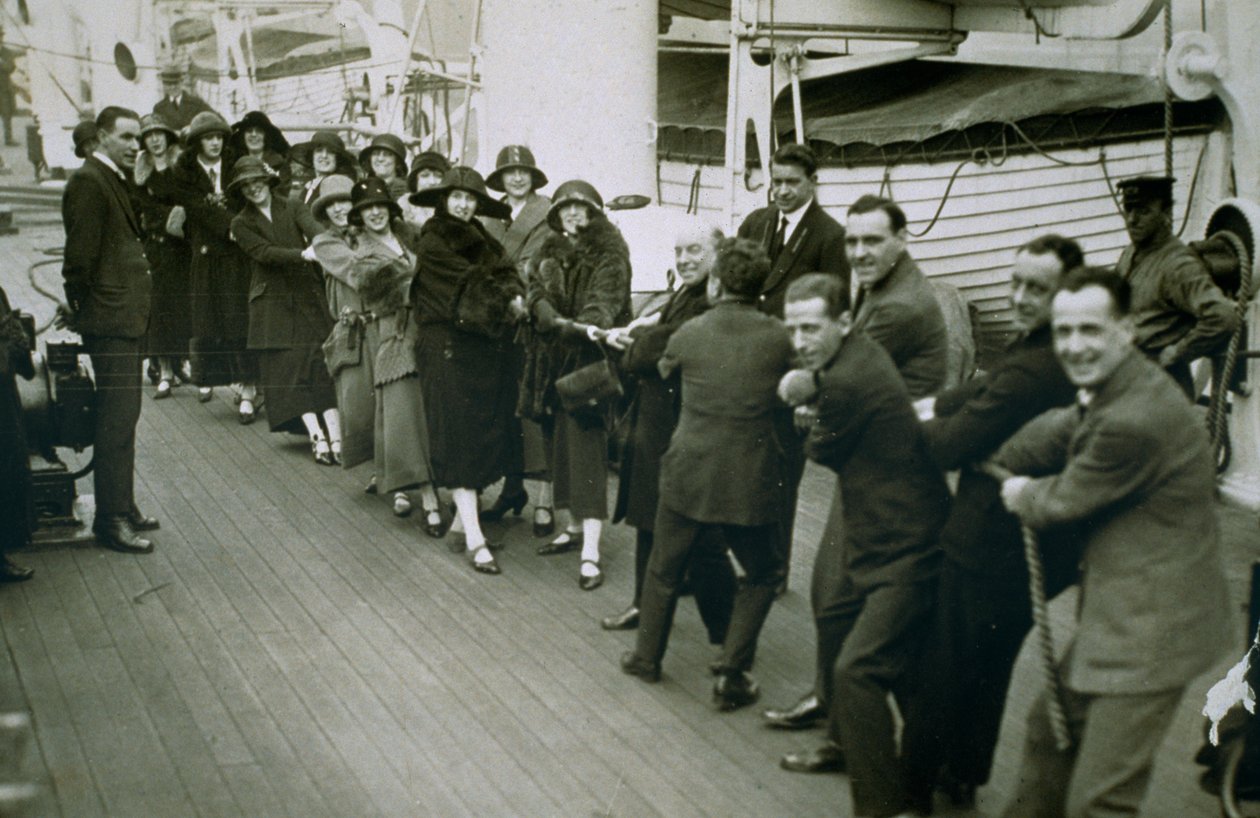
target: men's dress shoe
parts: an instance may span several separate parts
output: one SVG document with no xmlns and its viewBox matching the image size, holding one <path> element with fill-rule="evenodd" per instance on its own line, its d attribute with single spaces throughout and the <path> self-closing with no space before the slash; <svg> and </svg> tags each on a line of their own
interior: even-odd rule
<svg viewBox="0 0 1260 818">
<path fill-rule="evenodd" d="M 601 625 L 602 629 L 612 631 L 629 630 L 633 630 L 638 627 L 640 618 L 639 609 L 632 605 L 620 613 L 615 615 L 604 617 L 601 621 Z"/>
<path fill-rule="evenodd" d="M 815 694 L 811 693 L 805 696 L 789 709 L 768 709 L 763 712 L 763 719 L 767 726 L 788 730 L 809 729 L 827 718 L 827 711 Z"/>
<path fill-rule="evenodd" d="M 34 569 L 14 563 L 5 556 L 0 555 L 0 583 L 12 583 L 25 581 L 32 578 L 34 574 Z"/>
<path fill-rule="evenodd" d="M 661 669 L 660 665 L 641 658 L 633 651 L 629 651 L 622 654 L 620 661 L 620 666 L 623 673 L 638 677 L 649 683 L 659 682 L 661 677 Z"/>
<path fill-rule="evenodd" d="M 842 749 L 836 744 L 829 742 L 813 750 L 789 753 L 781 757 L 780 767 L 788 771 L 811 773 L 844 772 L 846 768 L 845 760 Z"/>
<path fill-rule="evenodd" d="M 94 525 L 93 531 L 99 545 L 105 548 L 124 553 L 142 554 L 152 552 L 154 547 L 152 541 L 137 536 L 131 526 L 125 515 L 113 515 Z"/>
<path fill-rule="evenodd" d="M 127 520 L 134 532 L 146 532 L 160 529 L 160 521 L 156 518 L 146 516 L 137 509 L 133 509 L 128 516 Z"/>
<path fill-rule="evenodd" d="M 715 707 L 721 712 L 730 712 L 754 703 L 759 699 L 760 693 L 759 686 L 747 672 L 741 671 L 727 671 L 719 675 L 713 690 L 713 696 Z"/>
</svg>

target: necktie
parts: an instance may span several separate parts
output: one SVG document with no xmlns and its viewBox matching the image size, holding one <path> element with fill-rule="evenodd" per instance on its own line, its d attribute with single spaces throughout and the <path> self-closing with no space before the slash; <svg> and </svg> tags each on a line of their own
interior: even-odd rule
<svg viewBox="0 0 1260 818">
<path fill-rule="evenodd" d="M 787 221 L 786 216 L 780 216 L 778 227 L 772 236 L 768 252 L 769 258 L 773 262 L 777 259 L 784 246 L 786 235 Z"/>
<path fill-rule="evenodd" d="M 207 172 L 212 188 L 215 192 L 218 192 L 217 177 L 217 170 L 214 168 L 207 168 Z"/>
</svg>

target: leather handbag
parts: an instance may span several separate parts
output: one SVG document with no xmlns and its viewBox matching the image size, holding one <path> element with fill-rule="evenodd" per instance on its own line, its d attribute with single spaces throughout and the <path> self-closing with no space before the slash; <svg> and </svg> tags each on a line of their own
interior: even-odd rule
<svg viewBox="0 0 1260 818">
<path fill-rule="evenodd" d="M 335 378 L 344 368 L 359 366 L 362 361 L 362 353 L 363 345 L 359 336 L 359 324 L 357 320 L 344 317 L 335 323 L 332 331 L 322 345 L 326 365 L 330 375 Z"/>
<path fill-rule="evenodd" d="M 616 368 L 605 352 L 600 360 L 581 367 L 557 379 L 555 383 L 555 388 L 564 409 L 570 413 L 599 406 L 603 401 L 623 395 L 623 388 Z"/>
</svg>

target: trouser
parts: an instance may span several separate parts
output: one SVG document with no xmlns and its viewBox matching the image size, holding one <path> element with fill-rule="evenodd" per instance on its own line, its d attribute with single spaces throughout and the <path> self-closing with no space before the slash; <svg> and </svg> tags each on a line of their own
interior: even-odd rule
<svg viewBox="0 0 1260 818">
<path fill-rule="evenodd" d="M 1028 719 L 1023 757 L 1014 794 L 1004 814 L 1008 818 L 1117 818 L 1137 815 L 1148 786 L 1155 755 L 1173 719 L 1185 688 L 1127 695 L 1088 695 L 1065 690 L 1065 713 L 1077 742 L 1074 748 L 1063 752 L 1057 748 L 1047 709 L 1047 692 L 1037 698 Z"/>
<path fill-rule="evenodd" d="M 790 566 L 798 492 L 806 463 L 803 437 L 795 426 L 793 408 L 776 410 L 773 416 L 775 435 L 785 454 L 784 480 L 780 493 L 780 508 L 776 525 L 776 535 L 784 561 L 784 583 Z"/>
<path fill-rule="evenodd" d="M 732 551 L 745 571 L 745 579 L 736 592 L 729 627 L 718 664 L 720 672 L 749 670 L 754 659 L 757 639 L 773 602 L 777 587 L 785 574 L 786 566 L 773 525 L 751 526 L 699 522 L 673 511 L 662 503 L 658 509 L 655 525 L 655 539 L 641 596 L 640 617 L 636 653 L 642 659 L 659 664 L 664 655 L 678 599 L 678 591 L 695 549 L 712 549 L 715 553 L 704 559 L 715 559 L 726 547 Z"/>
<path fill-rule="evenodd" d="M 1013 667 L 1032 622 L 1025 576 L 1009 578 L 978 574 L 947 558 L 943 562 L 928 634 L 914 672 L 915 688 L 906 707 L 906 725 L 903 737 L 903 755 L 912 785 L 919 797 L 930 798 L 939 770 L 946 765 L 954 781 L 980 786 L 988 782 Z"/>
<path fill-rule="evenodd" d="M 833 694 L 829 706 L 829 737 L 843 748 L 851 784 L 855 814 L 865 816 L 892 816 L 915 806 L 897 749 L 894 718 L 888 703 L 888 693 L 893 693 L 900 705 L 905 699 L 903 688 L 907 679 L 906 671 L 932 604 L 934 581 L 926 580 L 903 584 L 879 586 L 864 593 L 857 592 L 817 613 L 818 641 L 836 651 L 833 666 Z"/>
<path fill-rule="evenodd" d="M 84 344 L 89 354 L 95 379 L 95 413 L 93 455 L 93 473 L 96 513 L 99 517 L 132 513 L 134 506 L 135 435 L 142 404 L 142 371 L 139 339 L 111 338 L 85 336 Z"/>
<path fill-rule="evenodd" d="M 689 579 L 699 613 L 708 633 L 710 643 L 716 645 L 724 642 L 730 624 L 736 587 L 736 578 L 724 545 L 720 543 L 695 548 L 684 573 Z M 634 607 L 640 607 L 642 592 L 654 543 L 654 531 L 636 528 Z M 719 532 L 709 528 L 703 536 L 718 537 Z"/>
</svg>

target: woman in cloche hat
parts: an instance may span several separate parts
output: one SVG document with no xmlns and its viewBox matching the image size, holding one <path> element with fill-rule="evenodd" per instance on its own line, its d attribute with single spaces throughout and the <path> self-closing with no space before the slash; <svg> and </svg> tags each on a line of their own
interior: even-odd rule
<svg viewBox="0 0 1260 818">
<path fill-rule="evenodd" d="M 313 201 L 322 179 L 329 175 L 340 174 L 356 180 L 359 176 L 358 167 L 354 158 L 347 150 L 344 142 L 340 136 L 330 131 L 316 131 L 309 141 L 294 146 L 290 152 L 290 158 L 309 172 L 315 174 L 305 184 L 302 201 L 309 204 Z"/>
<path fill-rule="evenodd" d="M 438 484 L 451 488 L 465 542 L 465 551 L 474 570 L 491 575 L 500 572 L 478 518 L 478 492 L 503 477 L 511 465 L 511 424 L 517 388 L 512 336 L 521 307 L 523 285 L 513 266 L 504 257 L 501 245 L 489 235 L 477 217 L 503 218 L 510 215 L 510 207 L 489 197 L 483 179 L 473 168 L 458 166 L 446 172 L 441 185 L 411 195 L 412 204 L 434 207 L 434 215 L 422 226 L 417 246 L 417 315 L 421 328 L 417 352 L 432 443 L 433 463 Z"/>
<path fill-rule="evenodd" d="M 538 554 L 549 555 L 581 549 L 579 584 L 584 591 L 596 588 L 604 582 L 599 551 L 603 520 L 607 519 L 607 435 L 611 425 L 609 405 L 568 412 L 556 401 L 555 381 L 579 368 L 604 359 L 597 340 L 602 330 L 625 325 L 631 317 L 629 252 L 621 233 L 604 217 L 602 197 L 590 183 L 575 179 L 558 186 L 547 218 L 552 232 L 532 260 L 528 303 L 535 333 L 542 339 L 528 350 L 521 390 L 521 415 L 540 419 L 550 444 L 556 511 L 568 510 L 569 522 L 561 536 L 538 549 Z"/>
<path fill-rule="evenodd" d="M 274 191 L 277 195 L 288 196 L 291 182 L 291 171 L 288 160 L 290 145 L 280 129 L 261 111 L 249 111 L 242 119 L 231 126 L 231 135 L 229 145 L 237 156 L 251 156 L 261 159 L 271 171 L 278 175 L 280 182 Z"/>
<path fill-rule="evenodd" d="M 368 145 L 359 154 L 360 165 L 367 176 L 374 176 L 383 180 L 392 197 L 396 199 L 408 193 L 407 184 L 407 153 L 403 141 L 395 135 L 386 133 L 374 136 Z"/>
<path fill-rule="evenodd" d="M 483 221 L 490 234 L 503 244 L 506 257 L 511 261 L 524 282 L 530 260 L 549 234 L 546 218 L 552 202 L 537 191 L 548 183 L 545 173 L 538 167 L 532 151 L 526 146 L 510 145 L 499 151 L 495 169 L 486 179 L 487 188 L 505 193 L 503 200 L 513 210 L 508 221 L 487 219 Z M 540 493 L 533 509 L 534 536 L 543 538 L 554 533 L 554 513 L 552 507 L 552 486 L 548 474 L 543 436 L 538 424 L 531 420 L 516 418 L 513 430 L 513 462 L 498 498 L 482 515 L 483 520 L 497 521 L 510 511 L 519 515 L 529 499 L 523 483 L 527 474 L 540 478 Z M 517 339 L 526 347 L 533 345 L 532 333 L 526 327 Z"/>
<path fill-rule="evenodd" d="M 231 224 L 231 235 L 249 259 L 251 274 L 248 347 L 256 353 L 267 402 L 267 418 L 271 432 L 306 432 L 317 464 L 334 465 L 341 450 L 341 432 L 332 383 L 323 361 L 322 344 L 332 328 L 324 294 L 322 275 L 302 257 L 305 246 L 324 229 L 306 208 L 271 193 L 280 180 L 260 157 L 244 156 L 235 163 L 228 193 L 246 202 Z"/>
<path fill-rule="evenodd" d="M 442 154 L 435 151 L 424 151 L 413 158 L 407 178 L 407 188 L 409 192 L 399 197 L 397 201 L 402 209 L 405 221 L 417 230 L 433 215 L 432 208 L 413 204 L 410 199 L 411 194 L 439 186 L 445 174 L 451 167 L 449 160 Z"/>
<path fill-rule="evenodd" d="M 145 346 L 151 369 L 156 366 L 158 377 L 154 399 L 168 399 L 177 380 L 176 371 L 188 353 L 190 313 L 189 274 L 189 249 L 182 232 L 183 207 L 177 206 L 172 169 L 181 152 L 177 134 L 158 113 L 141 116 L 139 133 L 142 148 L 137 156 L 134 174 L 146 256 L 150 264 L 152 283 L 151 315 Z"/>
</svg>

